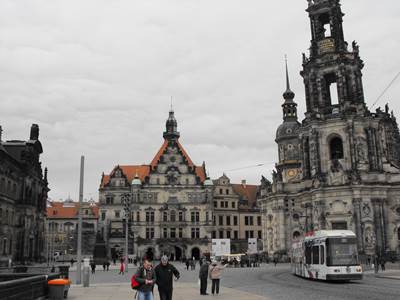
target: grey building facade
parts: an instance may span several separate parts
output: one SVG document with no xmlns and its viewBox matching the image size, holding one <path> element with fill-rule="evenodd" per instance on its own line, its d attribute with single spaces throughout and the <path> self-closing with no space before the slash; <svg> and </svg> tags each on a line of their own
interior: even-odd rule
<svg viewBox="0 0 400 300">
<path fill-rule="evenodd" d="M 40 160 L 40 155 L 43 151 L 42 146 L 39 140 L 39 127 L 35 123 L 31 128 L 29 140 L 25 141 L 16 140 L 6 141 L 2 141 L 0 128 L 0 260 L 4 262 L 10 260 L 17 262 L 36 262 L 43 261 L 46 255 L 45 250 L 45 223 L 47 196 L 48 192 L 47 169 L 43 173 Z"/>
<path fill-rule="evenodd" d="M 279 161 L 273 174 L 273 182 L 264 179 L 262 183 L 262 195 L 259 201 L 263 214 L 263 230 L 264 250 L 271 254 L 277 253 L 288 254 L 293 240 L 298 238 L 308 231 L 323 229 L 351 229 L 357 234 L 359 251 L 368 255 L 386 255 L 400 253 L 400 136 L 395 116 L 389 109 L 388 105 L 373 112 L 368 109 L 365 102 L 362 80 L 362 71 L 364 64 L 360 56 L 359 47 L 355 41 L 349 46 L 344 37 L 342 8 L 339 0 L 309 0 L 307 10 L 311 24 L 311 44 L 309 57 L 303 54 L 303 69 L 301 73 L 305 88 L 306 110 L 305 117 L 300 124 L 297 114 L 297 105 L 294 99 L 295 95 L 291 90 L 287 73 L 287 89 L 283 95 L 283 122 L 277 130 L 276 138 L 279 154 Z"/>
</svg>

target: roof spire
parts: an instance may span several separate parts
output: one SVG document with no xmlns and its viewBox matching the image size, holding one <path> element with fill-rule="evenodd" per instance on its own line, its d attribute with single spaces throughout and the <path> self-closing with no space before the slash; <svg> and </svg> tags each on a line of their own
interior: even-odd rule
<svg viewBox="0 0 400 300">
<path fill-rule="evenodd" d="M 170 112 L 173 112 L 173 96 L 171 96 L 170 101 Z"/>
<path fill-rule="evenodd" d="M 283 95 L 283 96 L 286 101 L 284 102 L 292 102 L 295 96 L 294 92 L 291 91 L 290 87 L 289 74 L 288 70 L 287 55 L 285 55 L 285 61 L 286 79 L 286 90 Z"/>
<path fill-rule="evenodd" d="M 289 80 L 288 67 L 287 59 L 287 55 L 285 53 L 285 59 L 286 75 L 286 86 L 287 90 L 290 90 L 290 84 Z"/>
<path fill-rule="evenodd" d="M 170 140 L 174 139 L 178 139 L 180 135 L 178 131 L 177 130 L 177 122 L 174 115 L 174 111 L 172 109 L 172 98 L 171 100 L 171 109 L 169 112 L 169 116 L 166 122 L 166 130 L 163 134 L 163 137 L 166 139 Z"/>
</svg>

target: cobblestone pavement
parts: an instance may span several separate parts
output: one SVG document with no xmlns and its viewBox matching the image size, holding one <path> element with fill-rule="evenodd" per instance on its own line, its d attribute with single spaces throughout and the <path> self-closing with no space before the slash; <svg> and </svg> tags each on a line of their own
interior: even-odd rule
<svg viewBox="0 0 400 300">
<path fill-rule="evenodd" d="M 380 273 L 376 276 L 372 271 L 366 271 L 363 281 L 357 281 L 345 283 L 332 283 L 320 281 L 313 281 L 300 278 L 293 276 L 290 272 L 290 266 L 286 264 L 281 264 L 276 267 L 269 265 L 258 268 L 251 268 L 225 269 L 221 282 L 223 295 L 227 291 L 236 290 L 241 298 L 234 298 L 249 300 L 248 294 L 242 295 L 239 292 L 243 292 L 264 297 L 273 300 L 307 300 L 320 299 L 351 300 L 355 299 L 366 300 L 374 299 L 395 300 L 400 300 L 400 281 L 382 277 L 383 276 L 400 278 L 400 270 L 390 270 L 384 273 Z M 198 268 L 194 271 L 186 271 L 180 263 L 176 264 L 182 275 L 180 280 L 175 283 L 175 293 L 178 297 L 180 290 L 186 289 L 185 295 L 192 299 L 198 295 L 197 279 L 198 275 Z M 109 272 L 97 271 L 95 275 L 91 275 L 91 282 L 96 284 L 96 289 L 107 283 L 107 286 L 111 283 L 119 284 L 123 290 L 123 284 L 129 285 L 130 278 L 134 270 L 132 267 L 127 275 L 118 275 L 118 270 L 110 270 Z M 75 272 L 71 272 L 71 279 L 74 281 Z M 72 287 L 71 292 L 73 293 L 75 287 Z M 112 300 L 118 300 L 116 297 Z"/>
</svg>

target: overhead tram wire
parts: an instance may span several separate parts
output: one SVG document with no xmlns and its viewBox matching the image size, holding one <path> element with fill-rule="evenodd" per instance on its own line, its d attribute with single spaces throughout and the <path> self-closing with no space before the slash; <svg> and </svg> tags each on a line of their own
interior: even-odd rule
<svg viewBox="0 0 400 300">
<path fill-rule="evenodd" d="M 379 101 L 390 88 L 394 83 L 400 75 L 400 72 L 397 73 L 397 74 L 389 84 L 379 96 L 373 104 L 371 108 L 373 108 Z"/>
</svg>

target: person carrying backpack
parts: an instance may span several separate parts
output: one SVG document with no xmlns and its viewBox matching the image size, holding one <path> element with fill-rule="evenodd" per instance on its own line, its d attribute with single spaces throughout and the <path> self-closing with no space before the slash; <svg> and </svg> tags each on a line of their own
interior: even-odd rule
<svg viewBox="0 0 400 300">
<path fill-rule="evenodd" d="M 160 294 L 160 300 L 172 300 L 173 284 L 173 277 L 175 276 L 176 279 L 179 279 L 180 275 L 179 271 L 171 264 L 168 262 L 168 258 L 165 254 L 161 259 L 161 263 L 156 266 L 155 270 L 156 278 L 156 282 L 158 286 L 159 296 Z"/>
<path fill-rule="evenodd" d="M 153 293 L 153 288 L 156 281 L 156 275 L 151 262 L 147 257 L 143 262 L 143 266 L 140 266 L 137 271 L 133 277 L 131 281 L 132 288 L 137 290 L 138 300 L 154 300 Z"/>
</svg>

